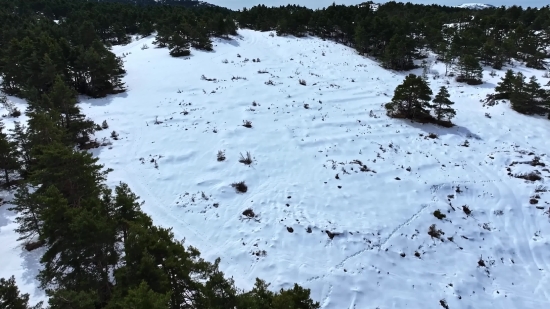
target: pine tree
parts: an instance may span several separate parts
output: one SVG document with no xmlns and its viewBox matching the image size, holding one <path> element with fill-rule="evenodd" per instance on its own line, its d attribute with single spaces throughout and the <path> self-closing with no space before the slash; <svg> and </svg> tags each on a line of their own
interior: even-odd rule
<svg viewBox="0 0 550 309">
<path fill-rule="evenodd" d="M 19 155 L 21 162 L 21 177 L 25 178 L 30 167 L 32 159 L 32 147 L 26 127 L 22 125 L 18 122 L 14 122 L 14 127 L 11 131 L 11 138 L 14 142 L 19 151 Z"/>
<path fill-rule="evenodd" d="M 474 56 L 470 55 L 460 56 L 458 67 L 459 71 L 459 75 L 456 80 L 460 82 L 465 82 L 470 85 L 474 85 L 481 84 L 483 76 L 481 67 L 478 60 Z"/>
<path fill-rule="evenodd" d="M 42 238 L 46 243 L 46 251 L 41 259 L 43 267 L 38 276 L 41 287 L 51 291 L 57 289 L 78 292 L 92 292 L 96 294 L 98 303 L 103 304 L 110 299 L 113 289 L 112 273 L 119 261 L 119 255 L 116 234 L 116 225 L 113 219 L 111 210 L 105 208 L 98 198 L 90 194 L 80 198 L 79 207 L 71 207 L 66 199 L 53 185 L 39 195 L 42 207 L 41 216 L 43 220 L 42 233 Z"/>
<path fill-rule="evenodd" d="M 15 221 L 18 225 L 16 231 L 20 236 L 18 240 L 25 240 L 35 238 L 35 237 L 42 238 L 42 229 L 43 221 L 41 217 L 41 207 L 38 195 L 35 193 L 36 189 L 32 188 L 33 193 L 31 193 L 31 188 L 25 185 L 19 188 L 15 195 L 13 202 L 14 207 L 9 209 L 16 212 L 17 214 Z"/>
<path fill-rule="evenodd" d="M 511 94 L 515 91 L 517 83 L 517 79 L 514 73 L 510 68 L 506 72 L 504 77 L 502 77 L 500 82 L 498 83 L 496 89 L 495 87 L 496 94 L 495 98 L 498 99 L 509 99 Z"/>
<path fill-rule="evenodd" d="M 54 185 L 63 195 L 72 207 L 79 207 L 82 200 L 86 197 L 98 197 L 102 191 L 107 173 L 111 170 L 104 170 L 102 165 L 97 164 L 98 158 L 94 158 L 91 153 L 78 151 L 59 144 L 53 144 L 41 147 L 41 152 L 38 156 L 34 167 L 29 178 L 30 183 L 35 186 L 40 186 L 38 191 L 42 191 Z"/>
<path fill-rule="evenodd" d="M 400 70 L 406 70 L 414 67 L 412 60 L 412 50 L 410 42 L 411 40 L 405 36 L 396 34 L 391 39 L 388 45 L 385 49 L 384 55 L 382 61 L 384 67 L 389 69 Z"/>
<path fill-rule="evenodd" d="M 310 297 L 310 290 L 301 287 L 295 284 L 293 288 L 287 290 L 281 289 L 276 293 L 269 290 L 269 284 L 262 280 L 256 279 L 255 285 L 251 291 L 239 295 L 239 304 L 236 308 L 255 309 L 283 309 L 287 308 L 304 309 L 316 309 L 320 308 L 320 304 L 317 302 L 313 302 Z"/>
<path fill-rule="evenodd" d="M 360 54 L 364 54 L 367 50 L 368 46 L 368 42 L 367 33 L 362 21 L 356 24 L 358 25 L 355 28 L 354 41 L 355 39 L 355 46 L 358 50 Z"/>
<path fill-rule="evenodd" d="M 161 294 L 154 291 L 149 287 L 145 281 L 142 281 L 137 287 L 130 289 L 125 297 L 119 300 L 114 298 L 105 309 L 125 309 L 129 308 L 134 309 L 170 309 L 170 293 Z"/>
<path fill-rule="evenodd" d="M 0 171 L 2 172 L 5 184 L 6 185 L 10 185 L 10 175 L 14 172 L 19 171 L 20 167 L 19 155 L 19 151 L 17 148 L 17 143 L 11 139 L 8 135 L 3 132 L 4 128 L 3 123 L 0 122 Z"/>
<path fill-rule="evenodd" d="M 8 279 L 0 278 L 0 304 L 1 308 L 10 309 L 38 309 L 42 308 L 42 302 L 39 303 L 33 306 L 28 305 L 29 299 L 29 294 L 21 294 L 15 282 L 15 278 L 13 276 Z"/>
<path fill-rule="evenodd" d="M 410 73 L 405 79 L 403 83 L 396 88 L 391 102 L 386 105 L 387 112 L 390 117 L 406 118 L 411 119 L 420 119 L 430 117 L 429 114 L 430 103 L 432 92 L 427 82 L 420 77 Z"/>
<path fill-rule="evenodd" d="M 454 103 L 449 99 L 450 95 L 446 87 L 442 86 L 437 94 L 433 100 L 434 106 L 434 111 L 436 115 L 436 119 L 439 121 L 444 118 L 450 122 L 452 118 L 456 115 L 456 111 L 451 107 Z"/>
</svg>

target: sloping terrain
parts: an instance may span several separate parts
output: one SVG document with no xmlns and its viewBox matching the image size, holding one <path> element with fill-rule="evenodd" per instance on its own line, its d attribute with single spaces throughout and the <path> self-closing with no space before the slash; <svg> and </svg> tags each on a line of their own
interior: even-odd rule
<svg viewBox="0 0 550 309">
<path fill-rule="evenodd" d="M 383 107 L 407 73 L 389 72 L 345 46 L 315 38 L 280 37 L 242 29 L 234 40 L 216 40 L 213 52 L 194 51 L 190 58 L 173 59 L 165 49 L 155 49 L 152 36 L 113 50 L 124 57 L 128 92 L 102 99 L 82 99 L 82 111 L 97 123 L 107 121 L 109 128 L 96 134 L 103 147 L 93 150 L 105 166 L 114 169 L 109 178 L 110 183 L 126 182 L 145 202 L 143 208 L 159 225 L 173 227 L 176 236 L 199 249 L 206 259 L 222 258 L 221 268 L 242 288 L 250 288 L 256 276 L 271 282 L 273 288 L 286 287 L 297 282 L 312 290 L 312 298 L 321 302 L 323 308 L 490 308 L 539 308 L 550 304 L 549 193 L 544 185 L 549 181 L 550 121 L 541 117 L 529 117 L 513 112 L 505 101 L 489 107 L 481 102 L 494 88 L 504 71 L 484 75 L 484 85 L 466 86 L 444 76 L 444 64 L 433 64 L 429 77 L 433 91 L 446 84 L 457 109 L 456 127 L 444 128 L 388 118 Z M 14 240 L 10 214 L 5 213 L 0 236 Z M 517 66 L 526 76 L 536 75 L 546 84 L 541 72 Z M 232 184 L 245 181 L 247 192 L 238 194 Z M 17 257 L 22 253 L 11 240 L 9 250 Z M 21 282 L 23 292 L 32 292 L 29 280 Z M 252 162 L 239 162 L 249 151 Z"/>
</svg>

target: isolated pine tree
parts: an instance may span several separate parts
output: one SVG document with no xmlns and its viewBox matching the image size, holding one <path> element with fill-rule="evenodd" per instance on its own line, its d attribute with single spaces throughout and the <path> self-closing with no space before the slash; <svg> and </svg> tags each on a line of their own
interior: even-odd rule
<svg viewBox="0 0 550 309">
<path fill-rule="evenodd" d="M 456 115 L 456 111 L 451 107 L 454 103 L 449 99 L 450 95 L 446 87 L 442 86 L 439 91 L 436 95 L 433 101 L 434 112 L 438 121 L 445 120 L 450 122 L 452 118 Z"/>
<path fill-rule="evenodd" d="M 386 104 L 386 108 L 388 116 L 392 117 L 412 119 L 419 119 L 429 117 L 429 108 L 431 108 L 430 100 L 431 100 L 432 91 L 427 82 L 420 77 L 413 74 L 409 74 L 401 85 L 397 86 L 394 92 L 394 95 L 391 102 Z"/>
</svg>

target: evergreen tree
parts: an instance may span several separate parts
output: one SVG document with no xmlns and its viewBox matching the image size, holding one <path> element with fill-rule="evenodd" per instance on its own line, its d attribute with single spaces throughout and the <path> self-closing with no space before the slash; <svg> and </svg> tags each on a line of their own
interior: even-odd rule
<svg viewBox="0 0 550 309">
<path fill-rule="evenodd" d="M 287 308 L 300 309 L 316 309 L 320 308 L 320 304 L 317 302 L 313 302 L 310 297 L 310 291 L 302 288 L 295 284 L 293 288 L 289 290 L 285 290 L 281 289 L 278 294 L 269 290 L 269 284 L 262 280 L 256 278 L 256 282 L 252 290 L 239 296 L 239 304 L 236 308 L 253 309 L 283 309 Z"/>
<path fill-rule="evenodd" d="M 364 25 L 363 26 L 363 22 L 359 22 L 356 27 L 355 30 L 354 38 L 355 42 L 355 46 L 361 55 L 362 54 L 363 54 L 367 51 L 368 47 L 368 43 L 367 32 Z"/>
<path fill-rule="evenodd" d="M 390 117 L 394 117 L 412 119 L 421 119 L 429 117 L 429 109 L 432 105 L 430 103 L 432 92 L 427 82 L 420 77 L 410 73 L 405 79 L 403 83 L 396 88 L 391 102 L 386 104 L 387 113 Z"/>
<path fill-rule="evenodd" d="M 481 84 L 483 76 L 481 67 L 478 60 L 474 56 L 470 55 L 465 55 L 460 57 L 458 66 L 459 74 L 456 80 L 460 82 L 465 82 L 470 85 L 474 85 Z"/>
<path fill-rule="evenodd" d="M 517 83 L 517 79 L 514 73 L 510 68 L 506 72 L 504 77 L 502 77 L 500 82 L 498 83 L 496 89 L 495 87 L 496 94 L 495 98 L 498 99 L 509 99 L 511 94 L 515 91 Z"/>
<path fill-rule="evenodd" d="M 12 140 L 8 135 L 3 132 L 4 128 L 3 123 L 0 122 L 0 170 L 2 174 L 5 185 L 10 185 L 10 174 L 19 171 L 20 167 L 19 154 L 17 147 L 17 143 Z"/>
<path fill-rule="evenodd" d="M 10 309 L 39 309 L 43 307 L 41 302 L 33 306 L 28 305 L 29 299 L 29 294 L 21 294 L 15 283 L 15 279 L 13 276 L 7 280 L 3 278 L 0 278 L 0 304 L 1 308 Z"/>
<path fill-rule="evenodd" d="M 37 156 L 37 161 L 29 179 L 31 184 L 36 186 L 40 186 L 39 192 L 52 186 L 56 187 L 67 200 L 72 207 L 79 207 L 81 202 L 86 197 L 98 197 L 104 187 L 103 183 L 107 174 L 110 170 L 102 170 L 103 166 L 96 164 L 99 158 L 94 158 L 91 153 L 77 151 L 59 144 L 53 144 L 42 147 L 42 153 Z"/>
<path fill-rule="evenodd" d="M 32 239 L 38 236 L 38 239 L 43 239 L 42 234 L 42 229 L 43 221 L 41 217 L 41 206 L 39 202 L 39 196 L 34 193 L 36 188 L 32 188 L 33 193 L 31 193 L 31 188 L 23 184 L 18 190 L 15 195 L 13 202 L 14 207 L 9 209 L 16 212 L 17 214 L 15 221 L 18 225 L 16 231 L 20 236 L 18 240 L 25 240 Z"/>
<path fill-rule="evenodd" d="M 449 99 L 450 95 L 446 87 L 442 86 L 437 94 L 433 100 L 434 106 L 434 110 L 437 120 L 440 121 L 445 118 L 445 120 L 450 122 L 452 118 L 456 115 L 456 111 L 451 107 L 454 103 Z"/>
<path fill-rule="evenodd" d="M 385 50 L 384 57 L 382 62 L 385 68 L 397 70 L 407 70 L 413 68 L 414 66 L 412 59 L 412 51 L 409 45 L 410 45 L 411 40 L 405 36 L 395 34 L 391 39 L 388 45 Z"/>
<path fill-rule="evenodd" d="M 162 294 L 155 292 L 151 289 L 149 287 L 145 281 L 143 281 L 135 288 L 133 288 L 128 291 L 128 295 L 121 299 L 120 300 L 116 299 L 110 302 L 106 309 L 125 309 L 129 308 L 134 309 L 170 309 L 170 293 Z"/>
<path fill-rule="evenodd" d="M 18 122 L 14 122 L 14 127 L 11 131 L 11 138 L 15 143 L 19 151 L 19 155 L 21 162 L 21 174 L 24 179 L 27 175 L 27 171 L 31 164 L 32 156 L 32 146 L 30 142 L 26 127 L 22 125 Z"/>
<path fill-rule="evenodd" d="M 42 238 L 46 243 L 47 249 L 41 259 L 43 267 L 38 276 L 41 287 L 53 294 L 56 289 L 77 292 L 94 293 L 98 304 L 106 304 L 111 297 L 114 284 L 111 275 L 118 263 L 119 255 L 116 238 L 115 223 L 111 216 L 112 212 L 101 203 L 97 197 L 89 196 L 80 198 L 79 207 L 71 207 L 60 191 L 51 185 L 47 190 L 40 194 L 40 202 L 42 206 L 41 215 L 43 220 L 42 233 Z"/>
</svg>

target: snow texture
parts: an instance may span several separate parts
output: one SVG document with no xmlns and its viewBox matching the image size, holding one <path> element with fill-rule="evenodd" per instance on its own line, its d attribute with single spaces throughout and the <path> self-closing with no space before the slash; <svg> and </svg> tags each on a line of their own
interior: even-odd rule
<svg viewBox="0 0 550 309">
<path fill-rule="evenodd" d="M 481 9 L 494 8 L 494 6 L 489 4 L 475 3 L 466 3 L 462 4 L 455 7 L 461 8 L 476 9 L 478 10 Z"/>
<path fill-rule="evenodd" d="M 127 92 L 102 99 L 81 98 L 82 111 L 97 123 L 107 121 L 110 129 L 97 132 L 98 140 L 109 144 L 93 151 L 104 165 L 115 170 L 109 176 L 109 185 L 124 181 L 146 202 L 143 208 L 159 225 L 173 228 L 177 237 L 198 248 L 207 260 L 222 257 L 221 269 L 242 288 L 251 288 L 256 276 L 267 280 L 276 289 L 298 283 L 312 290 L 312 297 L 326 308 L 440 308 L 546 308 L 550 303 L 549 192 L 543 192 L 549 176 L 550 121 L 541 117 L 525 116 L 512 111 L 506 101 L 489 106 L 479 101 L 493 91 L 504 70 L 491 77 L 487 69 L 482 86 L 466 86 L 444 76 L 445 68 L 440 62 L 430 66 L 428 77 L 433 91 L 446 84 L 457 109 L 456 127 L 446 128 L 387 118 L 383 105 L 391 100 L 394 90 L 408 72 L 391 72 L 345 46 L 315 38 L 279 37 L 244 29 L 232 40 L 215 40 L 214 52 L 192 51 L 191 58 L 171 58 L 166 49 L 153 48 L 151 36 L 112 50 L 125 58 Z M 15 275 L 23 292 L 30 293 L 34 302 L 43 298 L 32 278 L 37 273 L 39 252 L 24 252 L 14 232 L 13 214 L 0 207 L 1 276 Z M 545 83 L 542 72 L 518 66 L 512 68 Z M 513 176 L 537 170 L 543 179 L 533 182 Z M 248 187 L 247 193 L 236 193 L 231 183 L 245 181 Z M 250 167 L 238 161 L 248 151 L 254 160 Z M 431 236 L 427 233 L 433 224 L 445 234 Z M 441 220 L 433 215 L 438 209 L 446 216 Z M 220 149 L 225 155 L 225 161 L 216 160 Z M 256 216 L 242 215 L 250 207 Z M 119 133 L 116 141 L 110 137 L 112 131 Z M 245 120 L 251 121 L 251 129 L 242 125 Z"/>
</svg>

